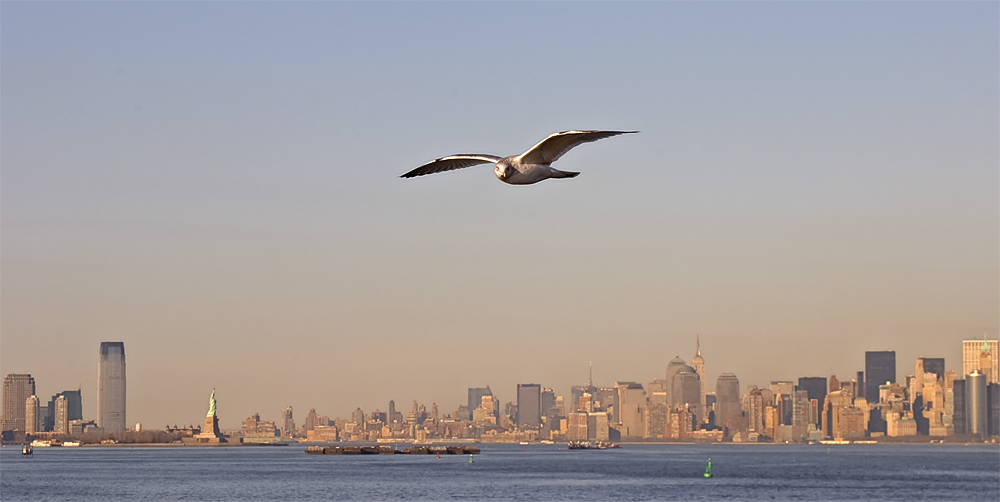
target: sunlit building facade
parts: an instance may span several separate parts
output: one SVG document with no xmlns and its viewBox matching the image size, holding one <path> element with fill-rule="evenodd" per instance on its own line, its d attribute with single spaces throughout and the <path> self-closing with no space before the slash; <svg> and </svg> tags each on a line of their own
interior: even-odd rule
<svg viewBox="0 0 1000 502">
<path fill-rule="evenodd" d="M 124 432 L 126 428 L 126 366 L 124 342 L 102 342 L 100 346 L 100 355 L 98 372 L 97 405 L 97 425 L 108 433 Z"/>
</svg>

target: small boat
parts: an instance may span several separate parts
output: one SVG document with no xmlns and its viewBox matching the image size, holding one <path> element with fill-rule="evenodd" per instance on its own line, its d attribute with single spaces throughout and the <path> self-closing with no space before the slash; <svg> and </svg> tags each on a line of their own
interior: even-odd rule
<svg viewBox="0 0 1000 502">
<path fill-rule="evenodd" d="M 65 441 L 61 444 L 65 447 L 79 447 L 81 443 L 76 441 Z"/>
<path fill-rule="evenodd" d="M 713 476 L 711 470 L 711 462 L 710 458 L 709 458 L 706 465 L 705 471 L 703 475 L 706 478 L 710 478 Z"/>
<path fill-rule="evenodd" d="M 22 455 L 33 455 L 33 450 L 30 444 L 24 444 L 22 448 Z"/>
<path fill-rule="evenodd" d="M 51 441 L 47 440 L 40 440 L 36 439 L 31 442 L 30 446 L 33 447 L 50 447 L 53 445 Z"/>
<path fill-rule="evenodd" d="M 521 445 L 527 445 L 530 443 L 527 441 L 522 441 L 518 443 Z"/>
</svg>

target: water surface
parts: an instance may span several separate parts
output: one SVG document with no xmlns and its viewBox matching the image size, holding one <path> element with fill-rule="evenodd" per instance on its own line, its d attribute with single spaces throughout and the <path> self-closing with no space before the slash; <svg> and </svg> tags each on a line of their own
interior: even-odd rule
<svg viewBox="0 0 1000 502">
<path fill-rule="evenodd" d="M 829 447 L 798 445 L 627 445 L 619 449 L 599 451 L 570 451 L 559 445 L 485 445 L 470 465 L 468 456 L 400 455 L 341 456 L 304 454 L 304 446 L 200 448 L 184 447 L 121 447 L 37 448 L 34 456 L 22 458 L 19 447 L 5 446 L 0 455 L 0 496 L 4 501 L 27 500 L 105 501 L 110 500 L 526 500 L 748 500 L 885 500 L 1000 501 L 1000 450 L 999 446 L 937 445 L 857 445 Z M 713 479 L 702 478 L 707 458 L 713 462 Z"/>
</svg>

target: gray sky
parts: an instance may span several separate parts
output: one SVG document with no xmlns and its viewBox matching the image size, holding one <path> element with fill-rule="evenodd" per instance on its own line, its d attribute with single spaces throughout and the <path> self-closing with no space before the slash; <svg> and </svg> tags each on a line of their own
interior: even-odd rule
<svg viewBox="0 0 1000 502">
<path fill-rule="evenodd" d="M 864 351 L 896 349 L 899 379 L 912 372 L 916 356 L 945 357 L 959 371 L 961 339 L 997 336 L 1000 277 L 1000 52 L 997 2 L 647 3 L 3 3 L 0 30 L 2 293 L 0 373 L 31 372 L 43 397 L 82 386 L 85 418 L 94 418 L 99 342 L 124 340 L 128 364 L 128 421 L 152 426 L 198 423 L 216 386 L 222 427 L 233 427 L 255 411 L 272 421 L 290 404 L 300 422 L 310 407 L 331 416 L 419 401 L 453 412 L 471 386 L 490 385 L 502 401 L 514 400 L 516 383 L 536 382 L 562 393 L 585 380 L 590 360 L 597 384 L 657 379 L 675 354 L 690 361 L 699 332 L 711 390 L 719 373 L 733 371 L 744 385 L 809 375 L 850 377 L 864 365 Z M 582 175 L 523 187 L 503 185 L 486 166 L 406 180 L 397 176 L 431 159 L 453 153 L 518 154 L 554 131 L 584 128 L 643 131 L 580 146 L 555 165 Z"/>
</svg>

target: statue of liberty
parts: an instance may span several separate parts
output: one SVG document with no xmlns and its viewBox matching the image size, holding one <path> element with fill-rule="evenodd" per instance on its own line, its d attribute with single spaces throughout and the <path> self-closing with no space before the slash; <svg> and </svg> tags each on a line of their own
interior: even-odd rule
<svg viewBox="0 0 1000 502">
<path fill-rule="evenodd" d="M 216 414 L 216 404 L 215 393 L 215 389 L 213 386 L 213 390 L 209 401 L 210 405 L 207 417 L 214 417 Z"/>
</svg>

